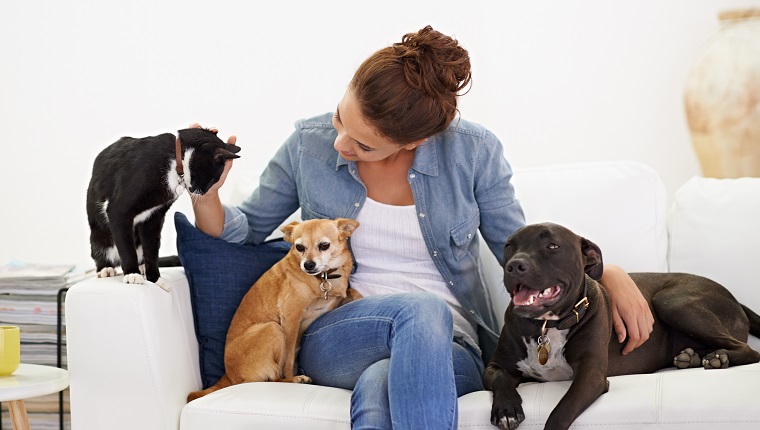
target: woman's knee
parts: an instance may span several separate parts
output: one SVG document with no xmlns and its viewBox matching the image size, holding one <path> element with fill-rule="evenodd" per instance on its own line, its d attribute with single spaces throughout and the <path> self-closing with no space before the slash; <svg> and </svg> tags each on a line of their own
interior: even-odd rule
<svg viewBox="0 0 760 430">
<path fill-rule="evenodd" d="M 453 325 L 451 310 L 446 301 L 434 294 L 426 292 L 406 293 L 405 302 L 410 311 L 416 315 L 426 316 L 425 320 L 433 321 L 439 323 L 443 322 L 449 325 Z"/>
</svg>

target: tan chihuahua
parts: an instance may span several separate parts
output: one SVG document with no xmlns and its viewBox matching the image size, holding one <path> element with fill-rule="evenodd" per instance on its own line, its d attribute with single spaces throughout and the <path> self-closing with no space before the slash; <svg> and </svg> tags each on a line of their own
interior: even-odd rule
<svg viewBox="0 0 760 430">
<path fill-rule="evenodd" d="M 216 384 L 204 390 L 188 394 L 188 402 L 228 386 L 247 382 L 260 382 L 264 381 L 310 383 L 312 379 L 305 375 L 294 375 L 295 357 L 305 330 L 318 317 L 339 306 L 361 297 L 359 293 L 348 287 L 348 280 L 353 262 L 347 244 L 347 239 L 360 224 L 356 220 L 339 218 L 334 220 L 318 219 L 301 222 L 293 222 L 281 228 L 285 240 L 293 245 L 288 254 L 260 277 L 243 298 L 231 322 L 226 339 L 224 359 L 226 372 Z"/>
</svg>

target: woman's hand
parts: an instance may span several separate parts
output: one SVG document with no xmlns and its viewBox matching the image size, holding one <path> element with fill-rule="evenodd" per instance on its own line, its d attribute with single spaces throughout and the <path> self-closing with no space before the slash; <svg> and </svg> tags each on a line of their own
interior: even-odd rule
<svg viewBox="0 0 760 430">
<path fill-rule="evenodd" d="M 612 265 L 605 265 L 601 282 L 608 293 L 612 302 L 613 328 L 617 334 L 619 343 L 625 341 L 627 334 L 628 340 L 621 353 L 625 355 L 644 343 L 648 338 L 653 329 L 654 317 L 647 302 L 636 285 L 628 274 L 618 266 Z"/>
<path fill-rule="evenodd" d="M 232 167 L 233 159 L 229 159 L 225 162 L 225 166 L 222 174 L 217 182 L 209 188 L 209 189 L 205 194 L 208 196 L 218 196 L 218 192 L 221 187 L 224 183 L 229 172 Z M 236 143 L 236 135 L 231 135 L 227 141 L 228 144 L 235 145 Z M 188 125 L 188 128 L 202 128 L 201 124 L 195 123 Z M 218 129 L 213 127 L 208 129 L 210 131 L 216 134 L 218 133 Z"/>
</svg>

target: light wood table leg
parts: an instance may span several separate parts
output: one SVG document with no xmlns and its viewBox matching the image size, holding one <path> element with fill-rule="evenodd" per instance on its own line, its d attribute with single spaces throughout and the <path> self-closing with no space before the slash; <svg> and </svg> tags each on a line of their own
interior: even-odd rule
<svg viewBox="0 0 760 430">
<path fill-rule="evenodd" d="M 30 430 L 30 427 L 26 410 L 23 400 L 9 401 L 9 410 L 10 416 L 12 423 L 13 430 Z"/>
</svg>

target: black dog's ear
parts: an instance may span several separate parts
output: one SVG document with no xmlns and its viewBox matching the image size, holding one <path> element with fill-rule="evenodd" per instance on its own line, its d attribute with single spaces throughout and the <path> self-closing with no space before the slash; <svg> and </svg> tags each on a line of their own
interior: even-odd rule
<svg viewBox="0 0 760 430">
<path fill-rule="evenodd" d="M 580 238 L 581 242 L 581 250 L 584 256 L 585 264 L 585 271 L 588 276 L 597 281 L 601 279 L 603 272 L 603 266 L 602 253 L 600 249 L 596 244 L 585 238 Z"/>
</svg>

